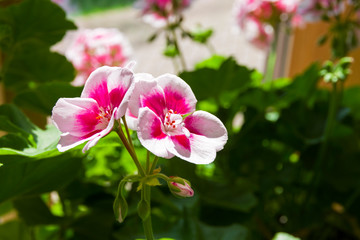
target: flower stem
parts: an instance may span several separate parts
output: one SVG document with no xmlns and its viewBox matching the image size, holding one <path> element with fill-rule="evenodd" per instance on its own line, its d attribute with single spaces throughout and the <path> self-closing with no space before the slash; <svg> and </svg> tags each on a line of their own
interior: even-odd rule
<svg viewBox="0 0 360 240">
<path fill-rule="evenodd" d="M 154 240 L 153 232 L 152 228 L 151 213 L 151 203 L 150 205 L 151 197 L 151 187 L 146 184 L 144 184 L 142 189 L 144 196 L 144 200 L 149 203 L 150 211 L 150 213 L 148 217 L 144 220 L 143 221 L 143 226 L 145 235 L 147 240 Z"/>
<path fill-rule="evenodd" d="M 124 125 L 127 135 L 128 141 L 130 144 L 134 152 L 135 152 L 134 146 L 132 140 L 127 124 L 126 119 L 127 118 L 123 117 L 122 118 Z"/>
<path fill-rule="evenodd" d="M 155 156 L 151 166 L 151 168 L 149 172 L 151 174 L 154 170 L 157 164 L 158 160 L 158 156 Z"/>
<path fill-rule="evenodd" d="M 176 32 L 175 33 L 175 29 L 171 28 L 170 27 L 170 31 L 173 37 L 173 41 L 179 56 L 180 62 L 182 66 L 182 71 L 185 71 L 187 68 L 185 60 L 179 45 Z"/>
<path fill-rule="evenodd" d="M 264 83 L 272 82 L 271 83 L 271 87 L 272 89 L 274 73 L 276 65 L 277 53 L 278 34 L 279 29 L 278 31 L 279 26 L 275 26 L 274 29 L 275 29 L 274 38 L 269 49 L 267 59 L 266 67 L 264 77 Z"/>
<path fill-rule="evenodd" d="M 121 127 L 121 125 L 118 125 L 120 126 L 116 128 L 116 132 L 120 138 L 123 143 L 123 144 L 129 153 L 138 169 L 139 172 L 142 177 L 143 177 L 146 175 L 144 170 L 139 161 L 134 150 L 131 146 L 127 139 L 126 138 L 123 131 Z"/>
<path fill-rule="evenodd" d="M 323 167 L 326 154 L 328 147 L 329 140 L 332 133 L 333 126 L 335 122 L 335 118 L 337 106 L 338 93 L 337 92 L 337 83 L 333 83 L 332 95 L 331 96 L 328 113 L 323 137 L 323 142 L 320 148 L 318 157 L 315 163 L 314 172 L 314 176 L 310 184 L 310 189 L 305 200 L 305 207 L 306 205 L 307 207 L 311 197 L 314 193 L 318 187 L 319 184 L 322 177 L 323 171 L 320 169 Z"/>
</svg>

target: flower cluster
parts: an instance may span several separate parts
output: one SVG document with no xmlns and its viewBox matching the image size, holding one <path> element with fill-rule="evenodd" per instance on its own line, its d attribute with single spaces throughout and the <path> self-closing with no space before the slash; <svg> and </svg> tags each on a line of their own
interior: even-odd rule
<svg viewBox="0 0 360 240">
<path fill-rule="evenodd" d="M 84 29 L 79 31 L 76 35 L 75 39 L 66 51 L 65 54 L 69 61 L 71 61 L 77 71 L 77 75 L 72 85 L 79 86 L 84 85 L 85 81 L 94 70 L 102 66 L 114 66 L 121 67 L 128 63 L 132 52 L 132 50 L 129 42 L 119 30 L 112 28 L 108 29 L 104 28 L 99 28 L 95 29 Z"/>
<path fill-rule="evenodd" d="M 235 5 L 235 11 L 237 22 L 240 27 L 244 32 L 247 39 L 257 47 L 263 49 L 269 47 L 274 37 L 274 32 L 281 21 L 285 21 L 294 20 L 294 25 L 297 18 L 296 13 L 300 0 L 238 0 Z"/>
<path fill-rule="evenodd" d="M 95 145 L 99 140 L 121 124 L 120 119 L 125 115 L 130 128 L 136 131 L 141 144 L 156 156 L 166 158 L 177 157 L 196 164 L 206 164 L 212 162 L 216 156 L 216 152 L 221 150 L 227 141 L 227 130 L 220 120 L 212 114 L 202 111 L 195 111 L 196 99 L 189 85 L 175 75 L 167 74 L 155 78 L 148 74 L 134 74 L 129 67 L 100 67 L 92 73 L 86 82 L 80 98 L 60 98 L 53 109 L 52 118 L 56 126 L 62 133 L 58 146 L 59 151 L 65 151 L 82 143 L 88 142 L 83 149 L 84 152 Z"/>
<path fill-rule="evenodd" d="M 144 21 L 156 27 L 163 27 L 170 23 L 174 22 L 175 19 L 181 15 L 182 11 L 190 5 L 191 0 L 138 0 L 137 5 L 142 9 L 142 13 Z"/>
</svg>

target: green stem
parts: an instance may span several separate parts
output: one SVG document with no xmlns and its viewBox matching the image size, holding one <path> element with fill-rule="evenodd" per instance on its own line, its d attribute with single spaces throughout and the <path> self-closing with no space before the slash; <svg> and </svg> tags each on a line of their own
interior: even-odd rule
<svg viewBox="0 0 360 240">
<path fill-rule="evenodd" d="M 139 161 L 134 150 L 131 146 L 128 140 L 127 140 L 121 127 L 121 125 L 119 125 L 115 130 L 118 135 L 123 143 L 123 144 L 129 153 L 138 169 L 139 172 L 142 177 L 143 177 L 146 175 L 144 170 Z"/>
<path fill-rule="evenodd" d="M 147 151 L 146 166 L 146 168 L 147 174 L 151 174 L 150 167 L 150 151 Z"/>
<path fill-rule="evenodd" d="M 125 117 L 122 117 L 122 118 L 124 125 L 125 129 L 129 144 L 130 144 L 130 146 L 133 150 L 135 152 L 134 144 L 133 144 L 129 130 L 128 126 L 127 125 Z"/>
<path fill-rule="evenodd" d="M 323 172 L 321 168 L 323 167 L 326 154 L 328 147 L 329 140 L 332 132 L 333 126 L 335 122 L 335 118 L 337 106 L 337 83 L 333 83 L 332 95 L 331 98 L 327 117 L 327 121 L 325 127 L 322 145 L 321 146 L 320 148 L 318 157 L 315 163 L 314 172 L 314 176 L 311 183 L 309 192 L 305 201 L 305 207 L 306 205 L 307 207 L 311 197 L 314 193 L 318 187 L 319 184 L 322 177 Z"/>
<path fill-rule="evenodd" d="M 151 168 L 149 172 L 151 174 L 154 170 L 157 164 L 158 160 L 158 156 L 155 156 L 151 166 Z"/>
<path fill-rule="evenodd" d="M 269 50 L 267 59 L 267 63 L 264 76 L 264 83 L 271 82 L 271 87 L 272 89 L 273 82 L 274 72 L 276 64 L 276 55 L 278 35 L 278 30 L 275 30 L 274 38 L 271 45 Z"/>
<path fill-rule="evenodd" d="M 187 68 L 185 60 L 179 45 L 176 33 L 174 28 L 170 28 L 170 31 L 172 35 L 174 44 L 177 50 L 179 56 L 180 62 L 182 66 L 182 71 L 185 71 Z"/>
<path fill-rule="evenodd" d="M 143 225 L 144 231 L 146 238 L 146 240 L 154 240 L 153 232 L 152 228 L 151 213 L 151 203 L 150 205 L 151 199 L 151 187 L 146 184 L 144 184 L 142 190 L 144 195 L 144 200 L 149 204 L 150 212 L 149 216 L 144 220 L 143 221 Z"/>
</svg>

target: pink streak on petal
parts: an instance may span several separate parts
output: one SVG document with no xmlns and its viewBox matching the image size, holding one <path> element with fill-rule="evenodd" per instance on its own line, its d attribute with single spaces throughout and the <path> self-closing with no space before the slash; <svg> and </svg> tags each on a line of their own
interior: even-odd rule
<svg viewBox="0 0 360 240">
<path fill-rule="evenodd" d="M 86 135 L 93 134 L 94 131 L 99 130 L 95 127 L 97 127 L 97 125 L 101 123 L 99 119 L 96 118 L 99 116 L 99 109 L 97 108 L 92 108 L 94 109 L 89 109 L 83 110 L 77 115 L 76 116 L 77 128 L 81 130 L 81 132 L 87 133 L 83 135 Z M 84 138 L 85 137 L 86 139 L 86 136 L 82 137 Z"/>
<path fill-rule="evenodd" d="M 153 89 L 150 93 L 142 97 L 141 102 L 141 106 L 143 107 L 147 107 L 151 110 L 158 116 L 162 119 L 166 118 L 165 117 L 165 113 L 164 110 L 166 110 L 166 108 L 164 96 L 162 92 L 157 91 L 157 89 Z"/>
<path fill-rule="evenodd" d="M 85 151 L 89 150 L 89 149 L 97 144 L 100 139 L 108 134 L 112 131 L 114 124 L 115 117 L 114 116 L 116 112 L 117 108 L 115 108 L 113 112 L 109 122 L 106 128 L 101 131 L 93 136 L 94 137 L 91 137 L 87 144 L 84 147 L 82 151 L 85 153 Z"/>
<path fill-rule="evenodd" d="M 98 111 L 98 106 L 96 101 L 92 99 L 88 98 L 87 99 L 83 98 L 60 98 L 57 102 L 53 109 L 52 114 L 52 119 L 54 123 L 59 130 L 64 133 L 71 133 L 72 135 L 80 137 L 85 135 L 94 129 L 87 130 L 87 127 L 83 129 L 84 122 L 78 120 L 78 118 L 82 119 L 81 115 L 87 112 L 93 116 L 97 115 Z"/>
<path fill-rule="evenodd" d="M 168 151 L 169 147 L 172 143 L 167 136 L 163 132 L 159 132 L 162 123 L 158 116 L 154 112 L 147 108 L 142 108 L 139 110 L 138 125 L 138 132 L 137 130 L 139 140 L 143 146 L 157 156 L 165 158 L 170 158 L 175 155 Z"/>
<path fill-rule="evenodd" d="M 176 111 L 180 114 L 187 114 L 195 111 L 195 106 L 197 101 L 194 94 L 191 89 L 189 85 L 183 80 L 175 75 L 169 74 L 165 74 L 157 78 L 159 86 L 161 86 L 164 90 L 167 108 Z"/>
<path fill-rule="evenodd" d="M 197 111 L 192 114 L 186 117 L 184 121 L 185 125 L 185 126 L 190 132 L 194 134 L 206 136 L 206 137 L 211 138 L 227 137 L 227 131 L 225 127 L 221 121 L 215 116 L 207 112 L 203 111 Z"/>
<path fill-rule="evenodd" d="M 103 78 L 103 82 L 102 80 L 98 85 L 94 86 L 93 90 L 89 93 L 89 98 L 91 98 L 95 99 L 98 103 L 100 107 L 104 107 L 105 108 L 109 106 L 110 106 L 110 102 L 109 95 L 107 87 L 107 83 L 106 78 Z"/>
<path fill-rule="evenodd" d="M 119 88 L 114 88 L 109 94 L 111 105 L 114 107 L 119 107 L 126 93 L 127 89 Z"/>
<path fill-rule="evenodd" d="M 170 136 L 170 137 L 174 144 L 174 149 L 178 154 L 175 155 L 183 157 L 187 158 L 190 157 L 191 153 L 191 149 L 190 142 L 189 138 L 188 138 L 184 135 L 173 135 L 175 136 Z"/>
<path fill-rule="evenodd" d="M 97 69 L 91 73 L 88 79 L 85 84 L 84 88 L 81 95 L 81 98 L 91 98 L 95 99 L 98 103 L 100 107 L 105 107 L 109 106 L 110 103 L 108 87 L 107 81 L 110 74 L 117 68 L 104 66 Z"/>
</svg>

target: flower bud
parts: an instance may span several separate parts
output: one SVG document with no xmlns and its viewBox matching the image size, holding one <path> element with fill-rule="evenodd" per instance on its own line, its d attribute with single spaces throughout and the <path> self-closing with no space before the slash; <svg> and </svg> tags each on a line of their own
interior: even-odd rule
<svg viewBox="0 0 360 240">
<path fill-rule="evenodd" d="M 128 210 L 128 205 L 125 199 L 121 197 L 120 198 L 116 198 L 113 205 L 113 208 L 115 216 L 118 222 L 122 223 L 124 220 L 127 214 Z"/>
<path fill-rule="evenodd" d="M 150 215 L 150 207 L 149 203 L 145 200 L 142 199 L 139 203 L 138 206 L 137 211 L 138 209 L 138 213 L 140 217 L 143 221 Z"/>
<path fill-rule="evenodd" d="M 194 192 L 190 185 L 190 181 L 189 183 L 188 181 L 178 177 L 170 177 L 175 181 L 169 181 L 168 184 L 169 188 L 173 195 L 174 195 L 177 197 L 183 198 L 188 197 L 192 197 L 194 194 Z"/>
</svg>

